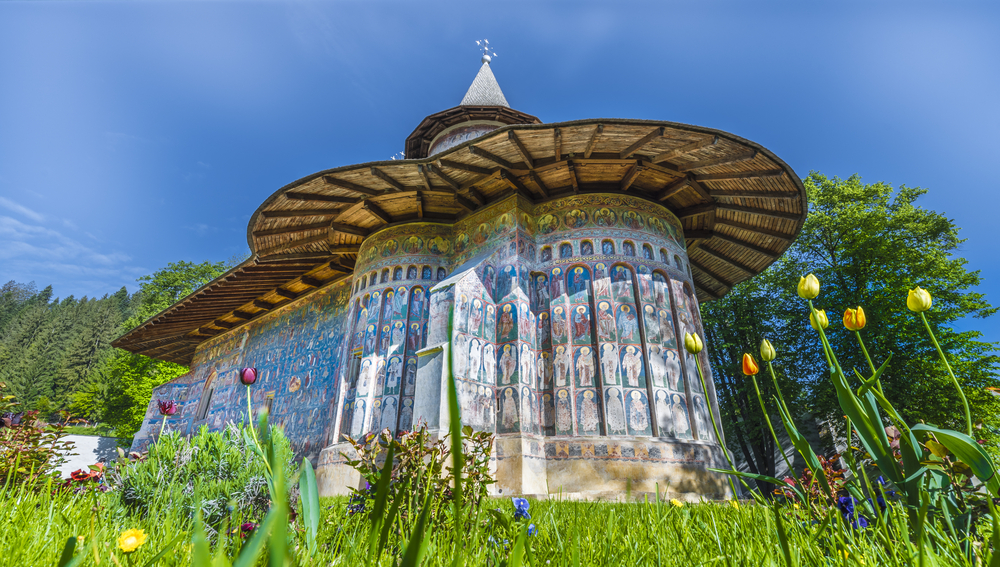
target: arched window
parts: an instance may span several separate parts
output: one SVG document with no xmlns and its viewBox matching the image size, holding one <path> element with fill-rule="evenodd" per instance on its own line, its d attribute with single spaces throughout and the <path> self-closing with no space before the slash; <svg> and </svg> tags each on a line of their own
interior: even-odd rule
<svg viewBox="0 0 1000 567">
<path fill-rule="evenodd" d="M 669 258 L 667 252 L 664 248 L 661 248 L 659 252 L 660 256 L 660 261 L 665 264 L 669 264 Z"/>
<path fill-rule="evenodd" d="M 447 273 L 444 267 L 439 267 L 437 271 L 437 280 L 444 280 L 446 277 L 446 273 Z"/>
<path fill-rule="evenodd" d="M 583 256 L 590 256 L 594 254 L 594 250 L 592 241 L 587 240 L 581 241 L 580 250 L 580 254 Z"/>
<path fill-rule="evenodd" d="M 396 281 L 401 280 L 403 276 L 403 271 L 402 267 L 398 267 L 400 266 L 394 268 L 393 273 L 393 280 Z"/>
<path fill-rule="evenodd" d="M 415 266 L 409 266 L 407 269 L 407 274 L 406 279 L 408 280 L 412 280 L 417 279 L 417 267 Z"/>
<path fill-rule="evenodd" d="M 196 420 L 203 420 L 207 418 L 215 388 L 215 381 L 217 377 L 217 372 L 213 369 L 207 378 L 203 388 L 200 403 L 196 415 Z"/>
<path fill-rule="evenodd" d="M 389 269 L 387 268 L 383 270 L 381 274 L 381 278 L 380 282 L 383 283 L 387 282 L 389 278 Z"/>
<path fill-rule="evenodd" d="M 561 259 L 565 258 L 569 258 L 573 256 L 572 245 L 568 242 L 560 244 L 559 251 L 560 257 Z"/>
<path fill-rule="evenodd" d="M 542 248 L 541 253 L 540 261 L 547 262 L 552 260 L 552 248 L 548 246 Z"/>
<path fill-rule="evenodd" d="M 430 266 L 423 266 L 422 271 L 422 279 L 426 280 L 430 280 L 432 277 L 432 270 Z"/>
<path fill-rule="evenodd" d="M 602 253 L 605 255 L 615 255 L 615 246 L 613 240 L 604 240 L 602 243 Z"/>
<path fill-rule="evenodd" d="M 635 247 L 633 243 L 629 241 L 625 241 L 623 244 L 623 251 L 624 255 L 629 256 L 635 256 Z"/>
<path fill-rule="evenodd" d="M 674 260 L 675 266 L 679 269 L 683 269 L 681 260 L 679 256 L 675 254 L 673 258 Z"/>
<path fill-rule="evenodd" d="M 643 257 L 648 260 L 654 260 L 653 252 L 652 247 L 648 244 L 643 244 Z"/>
</svg>

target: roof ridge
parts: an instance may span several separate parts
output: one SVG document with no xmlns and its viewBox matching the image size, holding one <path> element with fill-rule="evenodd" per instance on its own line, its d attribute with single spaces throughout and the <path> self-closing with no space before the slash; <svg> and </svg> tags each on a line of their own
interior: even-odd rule
<svg viewBox="0 0 1000 567">
<path fill-rule="evenodd" d="M 490 67 L 489 62 L 484 61 L 480 69 L 461 102 L 459 106 L 499 106 L 510 108 L 508 103 Z"/>
</svg>

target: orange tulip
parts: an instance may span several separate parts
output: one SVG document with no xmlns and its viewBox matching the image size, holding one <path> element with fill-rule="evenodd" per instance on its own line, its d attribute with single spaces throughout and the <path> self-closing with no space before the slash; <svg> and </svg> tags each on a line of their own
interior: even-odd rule
<svg viewBox="0 0 1000 567">
<path fill-rule="evenodd" d="M 862 329 L 866 326 L 866 317 L 862 307 L 859 306 L 855 309 L 849 308 L 845 311 L 843 321 L 846 328 L 852 331 L 858 331 Z"/>
<path fill-rule="evenodd" d="M 754 359 L 749 353 L 744 353 L 742 360 L 742 371 L 745 375 L 750 376 L 756 375 L 759 371 L 758 365 Z"/>
</svg>

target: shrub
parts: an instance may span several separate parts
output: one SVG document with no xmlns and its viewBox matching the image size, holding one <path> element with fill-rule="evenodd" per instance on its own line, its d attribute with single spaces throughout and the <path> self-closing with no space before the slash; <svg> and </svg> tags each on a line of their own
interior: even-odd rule
<svg viewBox="0 0 1000 567">
<path fill-rule="evenodd" d="M 13 395 L 0 396 L 0 482 L 13 482 L 36 487 L 49 480 L 59 480 L 57 467 L 65 461 L 63 456 L 73 448 L 73 443 L 64 440 L 65 433 L 61 425 L 48 425 L 39 420 L 37 411 L 21 411 Z M 5 384 L 0 383 L 0 393 L 5 388 Z"/>
</svg>

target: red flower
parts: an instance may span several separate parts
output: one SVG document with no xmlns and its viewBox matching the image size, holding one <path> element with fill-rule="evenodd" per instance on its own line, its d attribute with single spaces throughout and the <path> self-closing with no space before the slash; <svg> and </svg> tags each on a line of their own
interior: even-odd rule
<svg viewBox="0 0 1000 567">
<path fill-rule="evenodd" d="M 176 414 L 178 409 L 176 402 L 173 400 L 158 400 L 158 405 L 160 414 L 164 416 L 172 416 Z"/>
<path fill-rule="evenodd" d="M 240 379 L 243 384 L 247 386 L 254 384 L 257 379 L 257 368 L 243 368 L 240 372 Z"/>
<path fill-rule="evenodd" d="M 71 479 L 75 481 L 85 481 L 91 478 L 90 471 L 84 471 L 83 469 L 79 469 L 72 472 L 71 475 Z"/>
</svg>

